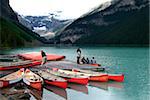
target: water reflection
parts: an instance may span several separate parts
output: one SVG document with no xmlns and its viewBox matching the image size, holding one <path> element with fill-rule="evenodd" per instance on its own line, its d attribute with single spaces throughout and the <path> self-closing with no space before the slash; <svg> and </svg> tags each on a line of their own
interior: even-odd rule
<svg viewBox="0 0 150 100">
<path fill-rule="evenodd" d="M 103 90 L 108 90 L 108 83 L 104 82 L 97 82 L 89 81 L 89 86 L 95 87 L 99 88 Z"/>
<path fill-rule="evenodd" d="M 97 87 L 97 88 L 108 91 L 108 89 L 109 87 L 120 88 L 120 89 L 124 87 L 123 84 L 124 83 L 112 81 L 106 82 L 97 82 L 89 81 L 89 86 Z"/>
<path fill-rule="evenodd" d="M 43 97 L 43 90 L 41 91 L 34 89 L 30 87 L 29 87 L 22 82 L 21 83 L 17 83 L 10 86 L 9 87 L 0 89 L 0 93 L 3 97 L 8 99 L 9 98 L 15 98 L 15 100 L 17 100 L 21 98 L 19 97 L 27 98 L 24 94 L 24 93 L 28 93 L 31 97 L 32 98 L 28 97 L 31 99 L 41 100 L 47 97 Z M 96 87 L 99 89 L 109 91 L 108 88 L 109 87 L 119 88 L 123 88 L 123 84 L 118 82 L 95 82 L 89 81 L 89 86 Z M 45 85 L 44 84 L 43 89 L 49 90 L 47 91 L 50 91 L 45 93 L 50 94 L 50 92 L 52 92 L 58 96 L 59 96 L 65 99 L 66 100 L 67 100 L 67 91 L 64 89 L 57 87 L 49 85 Z M 73 83 L 68 83 L 68 88 L 74 90 L 78 92 L 83 93 L 88 95 L 88 86 L 84 85 L 77 84 Z M 29 100 L 28 98 L 27 100 Z"/>
<path fill-rule="evenodd" d="M 33 95 L 35 99 L 38 100 L 42 100 L 43 94 L 43 90 L 41 91 L 37 90 L 33 88 L 28 87 L 30 94 L 32 94 L 32 97 Z"/>
<path fill-rule="evenodd" d="M 83 93 L 88 94 L 88 89 L 86 85 L 82 85 L 73 83 L 68 83 L 68 88 L 72 89 L 76 91 L 78 91 Z"/>
<path fill-rule="evenodd" d="M 66 90 L 61 88 L 49 85 L 45 85 L 44 88 L 62 97 L 66 99 L 67 99 L 67 94 Z"/>
<path fill-rule="evenodd" d="M 19 100 L 25 98 L 28 100 L 31 96 L 30 95 L 30 90 L 26 89 L 28 88 L 26 87 L 25 86 L 21 81 L 21 83 L 17 83 L 9 86 L 10 87 L 2 88 L 0 90 L 0 94 L 4 96 L 2 97 L 6 98 L 3 100 L 7 99 L 5 100 Z"/>
</svg>

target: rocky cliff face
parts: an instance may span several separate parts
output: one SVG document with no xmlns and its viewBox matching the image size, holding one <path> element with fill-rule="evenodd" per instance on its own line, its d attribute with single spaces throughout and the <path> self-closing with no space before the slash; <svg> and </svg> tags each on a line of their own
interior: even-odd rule
<svg viewBox="0 0 150 100">
<path fill-rule="evenodd" d="M 86 14 L 80 18 L 76 20 L 57 35 L 56 39 L 58 44 L 59 43 L 65 43 L 84 44 L 148 44 L 149 42 L 149 1 L 147 0 L 113 0 L 112 2 L 108 2 L 102 5 L 101 5 L 92 11 Z"/>
<path fill-rule="evenodd" d="M 0 3 L 0 10 L 1 8 L 0 12 L 1 10 L 0 16 L 4 18 L 10 19 L 14 21 L 18 22 L 18 20 L 17 16 L 12 9 L 9 4 L 9 0 L 1 0 Z"/>
<path fill-rule="evenodd" d="M 20 23 L 26 27 L 31 30 L 35 29 L 34 28 L 32 25 L 32 23 L 28 20 L 25 19 L 24 16 L 22 16 L 18 14 L 17 15 L 19 22 Z"/>
</svg>

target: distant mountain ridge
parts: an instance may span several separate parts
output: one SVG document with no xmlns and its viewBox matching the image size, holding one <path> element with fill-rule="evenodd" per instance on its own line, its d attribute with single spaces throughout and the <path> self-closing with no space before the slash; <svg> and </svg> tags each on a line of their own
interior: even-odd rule
<svg viewBox="0 0 150 100">
<path fill-rule="evenodd" d="M 90 12 L 79 18 L 72 23 L 63 30 L 59 32 L 55 39 L 57 43 L 62 43 L 81 44 L 141 44 L 139 45 L 149 44 L 149 1 L 147 0 L 114 0 L 105 4 L 101 5 Z"/>
</svg>

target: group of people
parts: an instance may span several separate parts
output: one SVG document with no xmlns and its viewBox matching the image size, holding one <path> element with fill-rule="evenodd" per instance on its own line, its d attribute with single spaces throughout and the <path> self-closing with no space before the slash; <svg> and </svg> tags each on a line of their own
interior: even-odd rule
<svg viewBox="0 0 150 100">
<path fill-rule="evenodd" d="M 92 57 L 91 61 L 88 57 L 86 58 L 81 56 L 81 49 L 79 47 L 77 50 L 77 64 L 96 64 L 96 61 L 94 57 Z M 47 62 L 47 58 L 46 54 L 42 49 L 41 51 L 42 61 L 41 66 L 42 66 Z"/>
<path fill-rule="evenodd" d="M 79 47 L 77 50 L 77 63 L 80 64 L 96 64 L 96 61 L 94 57 L 92 57 L 91 61 L 88 57 L 86 58 L 81 56 L 81 49 Z"/>
</svg>

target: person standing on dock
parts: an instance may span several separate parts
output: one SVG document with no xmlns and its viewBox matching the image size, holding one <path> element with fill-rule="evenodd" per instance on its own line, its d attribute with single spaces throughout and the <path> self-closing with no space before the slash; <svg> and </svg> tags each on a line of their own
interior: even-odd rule
<svg viewBox="0 0 150 100">
<path fill-rule="evenodd" d="M 80 64 L 81 62 L 81 49 L 79 47 L 76 52 L 77 52 L 78 56 L 77 54 L 77 64 Z"/>
<path fill-rule="evenodd" d="M 42 61 L 41 66 L 45 64 L 47 62 L 47 58 L 46 54 L 42 49 L 41 51 Z"/>
</svg>

